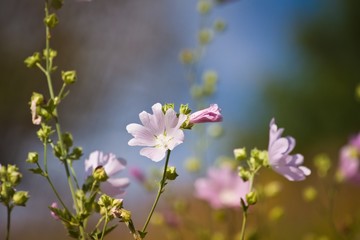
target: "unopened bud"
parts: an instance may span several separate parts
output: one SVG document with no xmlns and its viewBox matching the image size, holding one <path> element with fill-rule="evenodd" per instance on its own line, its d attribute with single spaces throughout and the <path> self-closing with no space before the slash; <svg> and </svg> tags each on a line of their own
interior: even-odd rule
<svg viewBox="0 0 360 240">
<path fill-rule="evenodd" d="M 169 180 L 175 180 L 178 176 L 177 171 L 176 173 L 176 168 L 173 166 L 169 167 L 167 167 L 166 172 L 166 179 Z"/>
<path fill-rule="evenodd" d="M 39 52 L 35 52 L 32 56 L 27 57 L 24 62 L 27 67 L 30 68 L 35 66 L 36 64 L 37 63 L 41 61 L 40 54 Z"/>
<path fill-rule="evenodd" d="M 62 80 L 63 80 L 65 84 L 72 84 L 76 82 L 77 78 L 76 71 L 62 71 Z"/>
<path fill-rule="evenodd" d="M 234 154 L 236 160 L 241 161 L 246 159 L 247 157 L 246 148 L 244 147 L 242 148 L 238 148 L 233 150 Z"/>
<path fill-rule="evenodd" d="M 47 26 L 50 28 L 54 28 L 59 22 L 59 21 L 55 13 L 53 13 L 51 14 L 46 17 L 45 16 L 44 22 L 46 25 Z"/>
<path fill-rule="evenodd" d="M 99 166 L 94 170 L 93 175 L 94 179 L 100 182 L 103 182 L 107 180 L 108 178 L 108 177 L 103 166 Z"/>
<path fill-rule="evenodd" d="M 13 197 L 13 201 L 15 205 L 21 206 L 25 206 L 26 203 L 29 198 L 29 196 L 28 192 L 24 191 L 18 191 L 17 193 L 16 191 Z"/>
<path fill-rule="evenodd" d="M 28 155 L 28 159 L 27 157 L 26 162 L 31 163 L 37 163 L 38 161 L 38 153 L 36 152 L 29 152 Z"/>
<path fill-rule="evenodd" d="M 252 192 L 247 193 L 246 196 L 246 201 L 248 205 L 255 205 L 257 201 L 257 193 L 252 191 Z"/>
</svg>

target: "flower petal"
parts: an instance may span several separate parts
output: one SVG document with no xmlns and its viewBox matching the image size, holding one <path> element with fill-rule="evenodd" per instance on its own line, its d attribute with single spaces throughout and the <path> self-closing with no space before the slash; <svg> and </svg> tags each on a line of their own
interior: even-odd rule
<svg viewBox="0 0 360 240">
<path fill-rule="evenodd" d="M 161 160 L 165 157 L 165 152 L 166 154 L 167 149 L 163 148 L 147 147 L 148 148 L 142 148 L 140 151 L 140 155 L 147 157 L 156 162 L 160 161 Z"/>
</svg>

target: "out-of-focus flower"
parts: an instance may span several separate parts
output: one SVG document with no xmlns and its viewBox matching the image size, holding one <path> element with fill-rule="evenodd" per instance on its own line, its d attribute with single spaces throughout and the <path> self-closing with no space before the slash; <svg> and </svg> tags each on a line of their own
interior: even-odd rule
<svg viewBox="0 0 360 240">
<path fill-rule="evenodd" d="M 210 167 L 207 174 L 207 178 L 201 178 L 196 180 L 195 185 L 195 196 L 200 199 L 207 201 L 212 207 L 216 209 L 223 208 L 237 208 L 241 207 L 240 199 L 246 200 L 246 195 L 249 191 L 250 186 L 249 182 L 245 182 L 238 176 L 237 172 L 227 166 L 223 166 L 219 168 Z"/>
<path fill-rule="evenodd" d="M 180 129 L 181 125 L 187 120 L 187 116 L 180 113 L 178 117 L 176 113 L 172 108 L 168 108 L 164 114 L 161 103 L 157 103 L 152 106 L 153 115 L 144 111 L 139 114 L 140 121 L 144 125 L 133 123 L 126 126 L 127 131 L 135 137 L 127 143 L 131 146 L 146 146 L 140 150 L 140 155 L 147 157 L 156 162 L 162 160 L 165 156 L 167 150 L 172 150 L 179 144 L 183 143 L 184 137 L 183 129 Z"/>
<path fill-rule="evenodd" d="M 117 178 L 113 176 L 126 168 L 126 161 L 122 159 L 117 158 L 114 154 L 110 153 L 106 154 L 100 151 L 95 151 L 90 154 L 89 158 L 85 160 L 85 170 L 87 175 L 89 176 L 93 174 L 95 170 L 101 167 L 104 169 L 106 174 L 108 178 L 105 182 L 101 182 L 101 191 L 111 196 L 117 196 L 122 194 L 125 192 L 125 188 L 129 185 L 129 178 Z"/>
<path fill-rule="evenodd" d="M 51 216 L 56 220 L 57 220 L 61 219 L 56 215 L 54 211 L 50 211 Z M 57 209 L 58 208 L 58 204 L 55 202 L 54 201 L 51 205 L 51 208 L 56 208 Z"/>
<path fill-rule="evenodd" d="M 131 176 L 132 176 L 138 181 L 141 183 L 144 183 L 146 180 L 145 174 L 144 173 L 140 168 L 136 167 L 131 167 L 133 168 L 129 168 L 129 172 Z"/>
<path fill-rule="evenodd" d="M 218 106 L 217 104 L 213 104 L 208 107 L 208 108 L 192 113 L 189 118 L 190 123 L 194 124 L 198 123 L 215 122 L 220 122 L 224 119 L 223 118 L 221 114 L 221 110 Z"/>
<path fill-rule="evenodd" d="M 345 180 L 351 182 L 360 184 L 360 133 L 354 137 L 350 139 L 349 143 L 341 148 L 340 153 L 340 157 L 338 169 L 338 175 L 340 176 L 341 180 Z"/>
<path fill-rule="evenodd" d="M 282 175 L 286 178 L 291 181 L 301 181 L 305 179 L 312 172 L 306 167 L 301 165 L 304 159 L 301 154 L 290 155 L 290 153 L 294 148 L 296 144 L 295 139 L 289 136 L 285 137 L 281 137 L 284 130 L 283 128 L 278 129 L 277 125 L 275 123 L 275 119 L 272 119 L 270 123 L 269 145 L 268 148 L 269 164 L 275 171 Z"/>
</svg>

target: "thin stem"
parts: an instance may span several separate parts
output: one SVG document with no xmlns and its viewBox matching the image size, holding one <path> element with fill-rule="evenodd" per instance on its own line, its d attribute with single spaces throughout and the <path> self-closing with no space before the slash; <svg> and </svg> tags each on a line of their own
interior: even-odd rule
<svg viewBox="0 0 360 240">
<path fill-rule="evenodd" d="M 8 204 L 7 209 L 7 227 L 6 240 L 9 240 L 10 238 L 10 234 L 11 220 L 11 216 L 12 206 L 9 206 Z"/>
<path fill-rule="evenodd" d="M 155 209 L 159 200 L 160 196 L 164 191 L 164 188 L 166 184 L 166 172 L 168 164 L 171 151 L 169 150 L 167 150 L 167 155 L 164 168 L 162 179 L 161 179 L 157 195 L 154 202 L 150 212 L 142 230 L 142 231 L 144 234 L 149 223 Z"/>
<path fill-rule="evenodd" d="M 105 215 L 105 221 L 103 227 L 102 234 L 100 240 L 104 240 L 103 239 L 105 235 L 106 227 L 108 223 L 108 213 L 106 210 Z"/>
<path fill-rule="evenodd" d="M 247 218 L 247 209 L 243 211 L 243 218 L 242 223 L 241 234 L 240 239 L 243 240 L 245 239 L 245 233 Z"/>
</svg>

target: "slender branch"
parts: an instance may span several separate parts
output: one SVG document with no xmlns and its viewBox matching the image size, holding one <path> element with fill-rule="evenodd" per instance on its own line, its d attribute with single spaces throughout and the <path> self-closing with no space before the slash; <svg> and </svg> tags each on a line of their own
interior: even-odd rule
<svg viewBox="0 0 360 240">
<path fill-rule="evenodd" d="M 168 149 L 163 174 L 162 179 L 161 179 L 157 195 L 154 202 L 150 212 L 142 230 L 143 233 L 145 233 L 147 227 L 150 221 L 154 211 L 156 207 L 160 197 L 160 195 L 164 192 L 164 188 L 166 184 L 166 172 L 168 164 L 171 151 L 169 150 Z"/>
<path fill-rule="evenodd" d="M 10 238 L 10 234 L 11 220 L 11 216 L 12 206 L 7 205 L 7 227 L 6 240 L 9 240 Z"/>
</svg>

